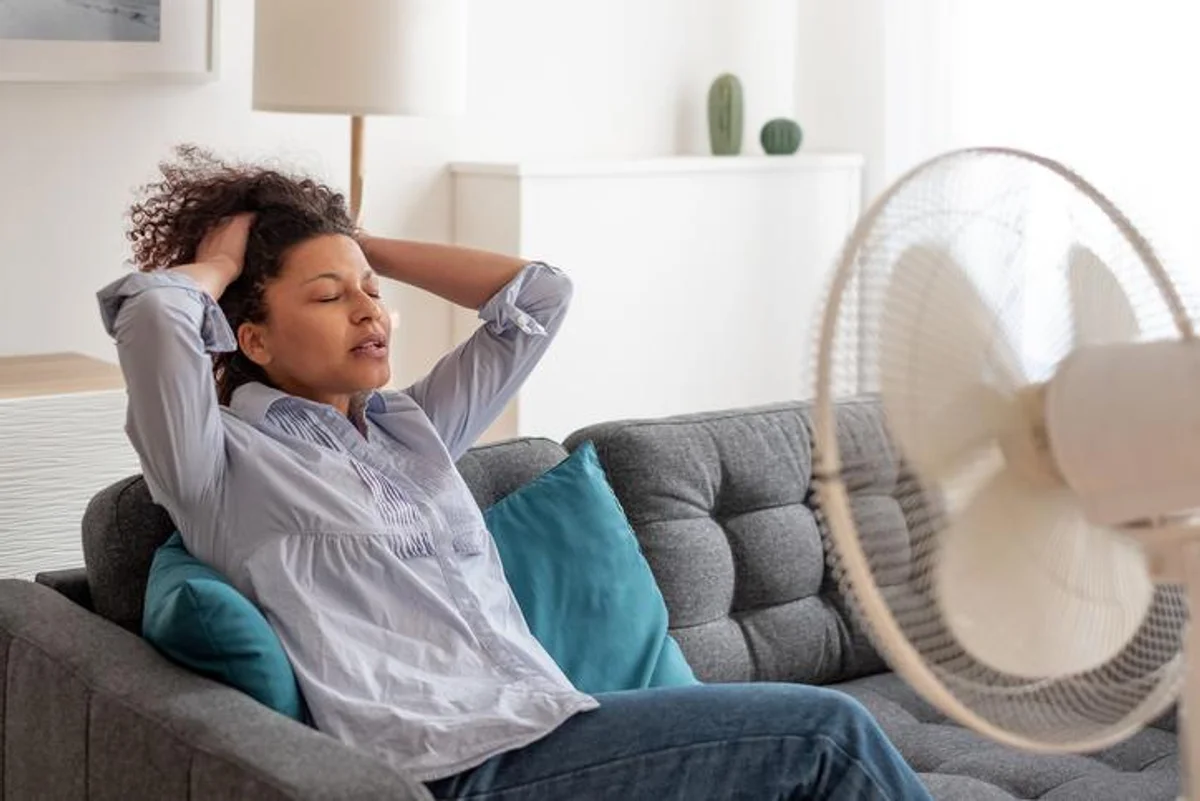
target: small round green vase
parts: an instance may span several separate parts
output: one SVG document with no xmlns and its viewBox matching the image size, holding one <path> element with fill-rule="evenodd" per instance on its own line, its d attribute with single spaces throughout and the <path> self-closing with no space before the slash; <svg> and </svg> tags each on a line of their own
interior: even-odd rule
<svg viewBox="0 0 1200 801">
<path fill-rule="evenodd" d="M 795 153 L 800 147 L 802 140 L 802 130 L 798 123 L 791 119 L 785 118 L 775 118 L 764 124 L 760 132 L 760 141 L 764 151 L 771 155 L 790 155 Z"/>
</svg>

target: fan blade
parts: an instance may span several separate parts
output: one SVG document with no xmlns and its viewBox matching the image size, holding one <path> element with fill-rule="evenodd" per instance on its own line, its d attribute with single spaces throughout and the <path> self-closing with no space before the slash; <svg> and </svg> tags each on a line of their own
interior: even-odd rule
<svg viewBox="0 0 1200 801">
<path fill-rule="evenodd" d="M 935 577 L 939 603 L 948 626 L 965 651 L 981 663 L 1003 673 L 1033 679 L 1062 677 L 1096 669 L 1116 656 L 1134 636 L 1151 606 L 1154 588 L 1144 553 L 1136 542 L 1111 529 L 1093 527 L 1086 521 L 1068 490 L 1035 489 L 1014 472 L 1005 469 L 990 481 L 943 533 Z"/>
<path fill-rule="evenodd" d="M 1095 253 L 1086 247 L 1076 243 L 1069 252 L 1068 282 L 1073 313 L 1075 347 L 1137 340 L 1140 331 L 1136 317 L 1127 297 L 1112 271 Z"/>
<path fill-rule="evenodd" d="M 907 459 L 928 479 L 947 476 L 996 439 L 1013 414 L 1012 394 L 1022 382 L 1019 366 L 999 324 L 952 255 L 937 246 L 919 245 L 906 250 L 897 262 L 887 288 L 882 311 L 880 338 L 880 390 L 889 425 Z"/>
</svg>

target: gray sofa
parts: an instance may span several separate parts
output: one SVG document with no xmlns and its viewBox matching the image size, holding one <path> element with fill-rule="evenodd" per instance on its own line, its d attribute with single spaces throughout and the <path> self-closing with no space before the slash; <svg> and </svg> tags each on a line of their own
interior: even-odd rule
<svg viewBox="0 0 1200 801">
<path fill-rule="evenodd" d="M 811 505 L 811 419 L 807 405 L 792 404 L 655 420 L 611 422 L 587 428 L 566 439 L 566 448 L 593 440 L 668 603 L 673 631 L 698 676 L 705 681 L 792 681 L 834 685 L 865 702 L 938 799 L 1173 800 L 1178 790 L 1177 739 L 1171 718 L 1104 752 L 1083 756 L 1037 756 L 998 746 L 950 722 L 891 674 L 851 619 L 826 566 L 823 530 Z M 42 574 L 36 582 L 0 580 L 0 801 L 35 799 L 415 799 L 427 797 L 423 789 L 381 762 L 268 710 L 239 693 L 168 663 L 136 635 L 150 554 L 171 530 L 171 522 L 150 501 L 142 479 L 133 477 L 98 493 L 83 522 L 87 570 Z M 906 476 L 888 446 L 876 407 L 862 401 L 840 407 L 853 501 L 870 524 L 907 532 L 906 513 L 895 499 Z M 481 505 L 488 505 L 557 463 L 568 451 L 547 439 L 524 439 L 473 449 L 459 465 Z"/>
</svg>

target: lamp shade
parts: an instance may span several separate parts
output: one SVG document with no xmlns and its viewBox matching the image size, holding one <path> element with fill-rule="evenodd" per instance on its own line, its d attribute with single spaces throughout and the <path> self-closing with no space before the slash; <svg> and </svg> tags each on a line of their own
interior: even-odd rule
<svg viewBox="0 0 1200 801">
<path fill-rule="evenodd" d="M 431 116 L 460 114 L 465 104 L 467 15 L 467 0 L 256 0 L 253 105 L 256 110 L 360 115 L 385 114 Z"/>
</svg>

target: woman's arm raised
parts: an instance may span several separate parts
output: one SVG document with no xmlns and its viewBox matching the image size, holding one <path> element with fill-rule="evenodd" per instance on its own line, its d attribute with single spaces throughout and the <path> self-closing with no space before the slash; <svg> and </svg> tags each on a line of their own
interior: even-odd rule
<svg viewBox="0 0 1200 801">
<path fill-rule="evenodd" d="M 372 268 L 381 275 L 422 289 L 463 307 L 478 310 L 521 271 L 527 263 L 520 259 L 496 253 L 463 247 L 366 236 L 358 240 Z"/>
<path fill-rule="evenodd" d="M 371 266 L 380 274 L 424 289 L 459 305 L 478 310 L 483 324 L 471 337 L 441 359 L 427 376 L 405 390 L 428 416 L 453 458 L 457 459 L 494 420 L 540 360 L 561 325 L 571 298 L 572 284 L 558 268 L 485 251 L 450 246 L 370 238 L 360 241 Z"/>
<path fill-rule="evenodd" d="M 138 454 L 151 495 L 174 517 L 215 500 L 225 469 L 224 434 L 213 381 L 210 351 L 230 351 L 237 345 L 216 301 L 240 272 L 251 216 L 241 215 L 218 224 L 199 245 L 195 263 L 123 277 L 98 293 L 104 327 L 115 340 L 128 394 L 127 433 Z"/>
</svg>

